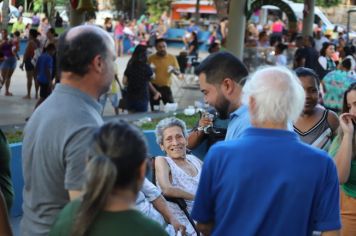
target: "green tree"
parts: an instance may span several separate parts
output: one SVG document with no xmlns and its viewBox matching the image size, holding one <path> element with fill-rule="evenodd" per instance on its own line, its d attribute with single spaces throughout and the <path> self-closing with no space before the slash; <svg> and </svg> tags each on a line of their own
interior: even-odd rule
<svg viewBox="0 0 356 236">
<path fill-rule="evenodd" d="M 315 0 L 315 4 L 316 6 L 327 7 L 335 6 L 340 4 L 341 2 L 341 0 Z M 307 0 L 292 0 L 295 2 L 299 3 L 303 3 Z"/>
<path fill-rule="evenodd" d="M 171 6 L 172 0 L 147 0 L 146 3 L 149 14 L 150 13 L 152 22 L 153 21 L 157 21 L 160 17 L 164 11 L 169 11 L 169 10 Z"/>
</svg>

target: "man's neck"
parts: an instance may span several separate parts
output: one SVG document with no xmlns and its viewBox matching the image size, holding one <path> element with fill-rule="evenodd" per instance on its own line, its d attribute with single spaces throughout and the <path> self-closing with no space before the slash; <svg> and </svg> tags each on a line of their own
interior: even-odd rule
<svg viewBox="0 0 356 236">
<path fill-rule="evenodd" d="M 257 128 L 274 129 L 288 130 L 288 128 L 286 124 L 286 123 L 273 122 L 267 121 L 260 123 L 255 121 L 251 121 L 252 125 Z"/>
<path fill-rule="evenodd" d="M 100 95 L 97 88 L 93 86 L 91 86 L 89 80 L 85 77 L 79 77 L 79 76 L 69 72 L 62 72 L 61 80 L 61 84 L 69 86 L 77 89 L 90 96 L 96 100 L 98 99 Z"/>
</svg>

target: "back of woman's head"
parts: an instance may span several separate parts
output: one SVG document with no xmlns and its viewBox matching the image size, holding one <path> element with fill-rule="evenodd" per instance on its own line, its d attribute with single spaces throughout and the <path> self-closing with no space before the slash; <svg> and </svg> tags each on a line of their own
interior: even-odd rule
<svg viewBox="0 0 356 236">
<path fill-rule="evenodd" d="M 29 34 L 30 37 L 34 39 L 37 38 L 38 34 L 38 31 L 34 29 L 30 29 Z"/>
<path fill-rule="evenodd" d="M 289 47 L 283 43 L 279 42 L 281 43 L 279 43 L 276 45 L 276 49 L 278 49 L 280 53 L 283 53 L 284 51 L 285 50 Z"/>
<path fill-rule="evenodd" d="M 135 49 L 130 60 L 129 64 L 142 63 L 147 63 L 147 47 L 143 45 L 137 45 Z"/>
<path fill-rule="evenodd" d="M 146 158 L 147 154 L 147 146 L 144 137 L 140 131 L 125 121 L 120 120 L 116 122 L 111 122 L 104 125 L 95 133 L 91 147 L 88 164 L 86 170 L 86 177 L 83 192 L 83 197 L 81 205 L 78 211 L 76 221 L 71 235 L 86 235 L 89 226 L 94 220 L 98 213 L 104 206 L 110 194 L 114 189 L 129 190 L 136 194 L 140 188 L 140 169 Z"/>
</svg>

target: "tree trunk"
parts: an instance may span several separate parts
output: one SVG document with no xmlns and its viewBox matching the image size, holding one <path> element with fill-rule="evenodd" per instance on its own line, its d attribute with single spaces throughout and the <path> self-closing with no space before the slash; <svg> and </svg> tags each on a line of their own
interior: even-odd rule
<svg viewBox="0 0 356 236">
<path fill-rule="evenodd" d="M 200 7 L 200 0 L 196 0 L 196 4 L 195 15 L 195 21 L 197 25 L 199 25 L 199 21 L 200 15 L 199 11 Z"/>
<path fill-rule="evenodd" d="M 80 25 L 85 22 L 85 17 L 84 12 L 81 12 L 76 10 L 71 7 L 70 10 L 70 26 L 72 27 Z"/>
<path fill-rule="evenodd" d="M 304 0 L 304 4 L 303 19 L 303 24 L 302 35 L 305 36 L 312 36 L 313 34 L 314 16 L 314 9 L 315 1 L 313 0 Z"/>
<path fill-rule="evenodd" d="M 217 14 L 220 19 L 224 17 L 227 17 L 228 15 L 228 11 L 227 11 L 229 3 L 229 1 L 225 0 L 214 0 L 215 5 L 217 12 Z M 232 0 L 235 1 L 240 1 L 238 0 Z M 242 0 L 244 1 L 246 0 Z"/>
<path fill-rule="evenodd" d="M 1 17 L 2 23 L 2 29 L 7 29 L 9 21 L 9 0 L 5 0 L 3 1 L 2 12 L 2 19 Z"/>
<path fill-rule="evenodd" d="M 244 41 L 246 24 L 245 7 L 246 1 L 242 0 L 244 2 L 242 3 L 236 0 L 232 0 L 234 1 L 231 1 L 231 6 L 229 14 L 229 29 L 227 37 L 227 50 L 234 54 L 236 56 L 242 61 L 243 59 L 243 55 Z"/>
</svg>

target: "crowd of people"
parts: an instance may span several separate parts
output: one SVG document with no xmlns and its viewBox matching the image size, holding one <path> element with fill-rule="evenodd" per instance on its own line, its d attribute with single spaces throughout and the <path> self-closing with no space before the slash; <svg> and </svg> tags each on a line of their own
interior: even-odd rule
<svg viewBox="0 0 356 236">
<path fill-rule="evenodd" d="M 197 125 L 188 133 L 184 122 L 174 117 L 162 119 L 155 128 L 156 142 L 163 154 L 150 161 L 147 144 L 141 131 L 124 120 L 103 123 L 102 108 L 108 97 L 118 114 L 118 87 L 126 86 L 126 108 L 130 112 L 144 112 L 157 109 L 160 99 L 165 103 L 174 103 L 171 87 L 172 73 L 183 80 L 183 75 L 176 57 L 168 53 L 166 41 L 159 36 L 153 41 L 156 52 L 148 57 L 147 45 L 136 45 L 125 70 L 122 85 L 119 79 L 116 58 L 123 54 L 123 35 L 128 24 L 120 19 L 115 26 L 107 18 L 104 28 L 86 25 L 70 28 L 57 38 L 54 29 L 46 26 L 46 18 L 40 28 L 29 30 L 29 39 L 21 65 L 26 69 L 28 93 L 25 98 L 31 98 L 32 81 L 39 90 L 39 100 L 25 127 L 22 148 L 22 161 L 24 181 L 21 235 L 197 235 L 200 231 L 204 235 L 309 235 L 320 231 L 324 235 L 356 236 L 356 175 L 355 144 L 356 100 L 355 49 L 342 44 L 342 34 L 336 45 L 329 39 L 321 44 L 320 53 L 316 50 L 314 37 L 296 37 L 298 48 L 295 54 L 293 69 L 289 69 L 283 54 L 286 47 L 283 40 L 283 22 L 276 20 L 271 32 L 261 31 L 255 43 L 259 47 L 275 45 L 276 65 L 259 68 L 251 74 L 243 61 L 228 52 L 215 50 L 194 69 L 204 100 L 212 109 L 203 114 Z M 12 204 L 13 192 L 9 170 L 9 149 L 4 135 L 0 133 L 0 155 L 6 156 L 1 164 L 0 221 L 0 235 L 12 235 L 6 215 Z M 5 81 L 5 94 L 11 96 L 8 85 L 17 61 L 16 38 L 10 40 L 5 29 L 0 47 L 3 53 L 2 77 Z M 198 56 L 195 21 L 186 29 L 193 41 L 186 41 L 188 54 Z M 203 161 L 188 151 L 201 143 L 204 139 L 208 139 L 208 151 Z M 217 38 L 212 44 L 226 41 L 227 19 L 222 19 Z M 148 42 L 143 28 L 148 16 L 142 16 L 138 22 L 139 35 Z M 150 180 L 145 176 L 148 163 L 153 163 L 154 178 Z M 186 212 L 176 203 L 184 201 Z M 53 81 L 58 82 L 53 89 Z"/>
</svg>

